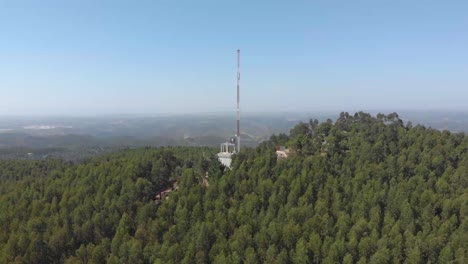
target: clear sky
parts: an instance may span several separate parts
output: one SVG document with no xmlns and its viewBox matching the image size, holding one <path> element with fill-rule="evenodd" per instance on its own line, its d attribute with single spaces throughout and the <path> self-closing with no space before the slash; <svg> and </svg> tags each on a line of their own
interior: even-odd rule
<svg viewBox="0 0 468 264">
<path fill-rule="evenodd" d="M 146 113 L 235 111 L 236 50 L 241 48 L 241 108 L 246 112 L 291 111 L 332 111 L 422 109 L 468 110 L 468 1 L 400 1 L 396 0 L 348 1 L 234 1 L 204 0 L 102 1 L 92 0 L 48 1 L 0 0 L 0 115 L 14 115 Z"/>
</svg>

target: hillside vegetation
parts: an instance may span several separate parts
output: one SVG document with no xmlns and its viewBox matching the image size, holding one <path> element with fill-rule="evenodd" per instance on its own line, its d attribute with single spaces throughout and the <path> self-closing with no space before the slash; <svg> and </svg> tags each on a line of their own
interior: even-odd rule
<svg viewBox="0 0 468 264">
<path fill-rule="evenodd" d="M 148 148 L 121 152 L 94 158 L 79 165 L 50 160 L 44 161 L 5 161 L 0 163 L 0 263 L 267 263 L 468 263 L 468 137 L 463 134 L 455 134 L 402 123 L 397 114 L 371 116 L 361 112 L 354 115 L 342 113 L 336 121 L 300 123 L 291 130 L 290 135 L 278 135 L 254 149 L 245 149 L 234 157 L 232 170 L 224 169 L 215 158 L 216 148 Z M 180 187 L 159 205 L 153 201 L 155 194 L 171 185 L 175 179 Z M 287 159 L 277 160 L 274 149 L 281 145 L 291 148 L 291 154 Z M 207 174 L 209 184 L 201 184 Z"/>
</svg>

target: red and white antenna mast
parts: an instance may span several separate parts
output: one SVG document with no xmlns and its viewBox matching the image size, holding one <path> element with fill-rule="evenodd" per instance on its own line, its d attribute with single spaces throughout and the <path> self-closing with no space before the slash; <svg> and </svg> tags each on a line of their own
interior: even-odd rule
<svg viewBox="0 0 468 264">
<path fill-rule="evenodd" d="M 237 53 L 237 152 L 241 151 L 240 150 L 240 126 L 240 51 L 238 48 Z"/>
</svg>

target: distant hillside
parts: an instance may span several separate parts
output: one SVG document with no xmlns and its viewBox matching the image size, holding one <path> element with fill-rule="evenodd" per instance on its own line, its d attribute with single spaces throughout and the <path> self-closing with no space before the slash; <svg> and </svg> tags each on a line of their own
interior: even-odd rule
<svg viewBox="0 0 468 264">
<path fill-rule="evenodd" d="M 0 117 L 0 159 L 41 159 L 45 157 L 61 158 L 71 160 L 80 160 L 84 158 L 121 149 L 148 146 L 208 146 L 217 147 L 235 134 L 235 115 L 221 114 L 193 114 L 189 115 L 126 116 L 78 117 L 45 117 L 41 118 L 23 117 Z M 287 133 L 298 122 L 307 120 L 310 115 L 305 113 L 273 113 L 255 114 L 251 113 L 243 116 L 241 125 L 242 137 L 242 145 L 249 147 L 254 147 L 266 140 L 273 134 Z M 401 118 L 405 124 L 410 121 L 415 125 L 420 124 L 440 130 L 448 130 L 454 132 L 468 132 L 468 114 L 452 112 L 429 112 L 405 111 Z M 328 113 L 313 114 L 319 121 L 336 120 L 336 115 Z M 27 154 L 33 152 L 33 156 Z"/>
<path fill-rule="evenodd" d="M 0 118 L 0 159 L 29 159 L 60 158 L 70 160 L 79 160 L 99 154 L 110 152 L 125 148 L 134 148 L 146 146 L 206 146 L 217 147 L 235 134 L 235 116 L 225 115 L 207 115 L 169 115 L 141 117 L 137 116 L 72 118 L 60 118 L 56 117 L 42 118 Z M 284 115 L 251 115 L 242 120 L 242 145 L 249 147 L 255 147 L 261 142 L 268 139 L 271 134 L 287 132 L 296 123 Z"/>
</svg>

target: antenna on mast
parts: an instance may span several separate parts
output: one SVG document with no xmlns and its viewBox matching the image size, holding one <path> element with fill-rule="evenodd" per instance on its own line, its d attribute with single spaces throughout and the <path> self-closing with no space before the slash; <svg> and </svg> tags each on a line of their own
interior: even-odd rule
<svg viewBox="0 0 468 264">
<path fill-rule="evenodd" d="M 240 49 L 238 49 L 237 52 L 237 152 L 240 152 Z"/>
<path fill-rule="evenodd" d="M 232 155 L 240 151 L 240 51 L 238 48 L 237 53 L 237 132 L 235 137 L 231 137 L 230 141 L 220 144 L 220 151 L 217 155 L 220 162 L 227 168 L 231 169 Z"/>
</svg>

